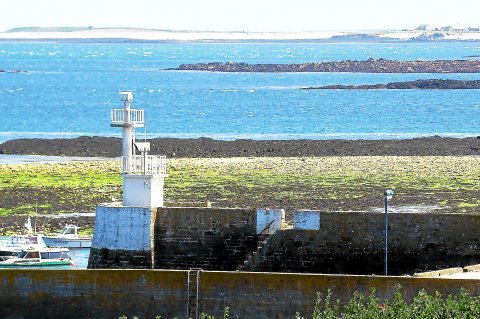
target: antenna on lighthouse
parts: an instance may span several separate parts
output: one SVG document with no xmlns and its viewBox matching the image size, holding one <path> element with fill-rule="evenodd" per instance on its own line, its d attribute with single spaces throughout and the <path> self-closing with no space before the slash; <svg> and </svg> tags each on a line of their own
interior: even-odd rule
<svg viewBox="0 0 480 319">
<path fill-rule="evenodd" d="M 123 115 L 122 146 L 122 156 L 134 155 L 133 145 L 135 138 L 135 132 L 134 130 L 135 126 L 132 122 L 132 116 L 131 104 L 133 97 L 132 92 L 124 91 L 119 93 L 120 97 L 124 104 Z"/>
</svg>

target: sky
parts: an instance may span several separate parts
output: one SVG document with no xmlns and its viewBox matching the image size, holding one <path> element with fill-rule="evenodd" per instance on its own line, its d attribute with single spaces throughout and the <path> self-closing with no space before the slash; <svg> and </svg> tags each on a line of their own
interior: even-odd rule
<svg viewBox="0 0 480 319">
<path fill-rule="evenodd" d="M 0 31 L 18 27 L 65 27 L 92 26 L 96 28 L 107 27 L 130 27 L 174 30 L 276 32 L 372 30 L 413 29 L 423 23 L 436 27 L 451 25 L 455 27 L 480 26 L 480 0 L 403 0 L 399 1 L 383 0 L 167 0 L 137 0 L 133 1 L 123 0 L 0 0 Z"/>
</svg>

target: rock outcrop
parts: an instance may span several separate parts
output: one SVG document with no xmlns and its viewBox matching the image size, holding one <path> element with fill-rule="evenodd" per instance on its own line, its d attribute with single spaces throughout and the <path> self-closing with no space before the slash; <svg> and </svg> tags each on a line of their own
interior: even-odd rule
<svg viewBox="0 0 480 319">
<path fill-rule="evenodd" d="M 427 79 L 423 80 L 419 80 L 402 82 L 395 82 L 384 84 L 362 85 L 354 86 L 356 85 L 333 85 L 314 87 L 310 87 L 302 88 L 307 90 L 314 89 L 328 89 L 357 90 L 391 89 L 461 89 L 480 89 L 480 80 L 456 80 L 434 79 Z"/>
<path fill-rule="evenodd" d="M 165 138 L 157 138 L 151 139 L 151 154 L 165 155 L 169 158 L 214 157 L 272 157 L 365 156 L 447 156 L 480 155 L 480 137 L 456 138 L 434 136 L 430 137 L 400 140 L 343 140 L 339 139 L 327 140 L 250 140 L 242 139 L 231 141 L 214 140 L 209 138 L 187 139 Z M 0 154 L 29 154 L 71 156 L 86 156 L 117 157 L 121 155 L 121 139 L 110 137 L 83 137 L 68 139 L 22 139 L 10 140 L 0 144 Z"/>
<path fill-rule="evenodd" d="M 218 62 L 187 64 L 183 64 L 178 67 L 166 69 L 167 70 L 209 71 L 214 72 L 319 72 L 349 72 L 372 73 L 480 73 L 480 60 L 444 60 L 422 61 L 404 61 L 380 59 L 371 59 L 362 61 L 350 60 L 341 61 L 317 62 L 297 64 L 253 64 L 230 62 Z"/>
<path fill-rule="evenodd" d="M 0 69 L 0 73 L 27 73 L 27 71 L 21 70 L 6 70 Z"/>
</svg>

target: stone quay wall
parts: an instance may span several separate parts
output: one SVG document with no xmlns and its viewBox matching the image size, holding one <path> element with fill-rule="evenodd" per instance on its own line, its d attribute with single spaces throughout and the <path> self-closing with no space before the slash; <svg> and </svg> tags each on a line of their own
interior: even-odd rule
<svg viewBox="0 0 480 319">
<path fill-rule="evenodd" d="M 154 268 L 167 269 L 178 269 L 201 268 L 205 270 L 234 270 L 246 260 L 249 253 L 257 250 L 257 210 L 251 209 L 203 208 L 166 207 L 157 209 L 154 230 Z"/>
<path fill-rule="evenodd" d="M 135 317 L 142 318 L 197 318 L 202 312 L 221 319 L 225 307 L 229 307 L 230 318 L 281 319 L 294 318 L 297 311 L 304 317 L 311 317 L 317 292 L 325 293 L 331 288 L 333 300 L 339 299 L 343 303 L 349 300 L 355 291 L 366 294 L 374 287 L 379 298 L 392 298 L 398 285 L 402 285 L 404 297 L 410 301 L 422 288 L 431 293 L 438 291 L 443 295 L 458 293 L 462 288 L 474 295 L 480 295 L 480 280 L 467 280 L 430 278 L 303 274 L 201 271 L 194 282 L 190 281 L 189 271 L 167 270 L 45 270 L 5 269 L 0 271 L 0 318 L 70 318 L 70 319 Z"/>
<path fill-rule="evenodd" d="M 242 269 L 253 271 L 264 271 L 362 274 L 382 274 L 384 262 L 384 214 L 372 212 L 320 212 L 316 217 L 319 225 L 318 229 L 290 229 L 280 230 L 261 244 L 257 251 Z M 389 274 L 398 275 L 458 266 L 462 267 L 480 262 L 480 215 L 472 214 L 427 213 L 389 213 L 388 242 L 388 252 Z"/>
</svg>

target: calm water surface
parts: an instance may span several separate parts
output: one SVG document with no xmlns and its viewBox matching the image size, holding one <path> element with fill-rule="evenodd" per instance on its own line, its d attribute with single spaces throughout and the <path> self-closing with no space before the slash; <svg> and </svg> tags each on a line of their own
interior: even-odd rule
<svg viewBox="0 0 480 319">
<path fill-rule="evenodd" d="M 463 59 L 467 56 L 480 55 L 480 42 L 418 43 L 321 44 L 283 43 L 270 44 L 114 43 L 24 43 L 0 42 L 0 69 L 29 71 L 25 73 L 0 73 L 0 106 L 3 120 L 0 124 L 0 141 L 23 137 L 72 137 L 83 135 L 121 136 L 119 129 L 109 128 L 109 112 L 112 107 L 121 107 L 117 92 L 121 90 L 132 90 L 134 94 L 134 107 L 145 108 L 147 116 L 147 130 L 150 136 L 196 137 L 205 136 L 220 139 L 250 138 L 255 139 L 335 138 L 370 139 L 405 138 L 419 136 L 478 136 L 480 120 L 480 95 L 478 90 L 300 90 L 304 87 L 337 84 L 369 84 L 432 78 L 467 79 L 480 79 L 480 74 L 375 74 L 353 73 L 225 73 L 168 71 L 162 69 L 186 63 L 221 61 L 256 63 L 296 63 L 337 60 L 379 58 L 406 60 Z"/>
</svg>

